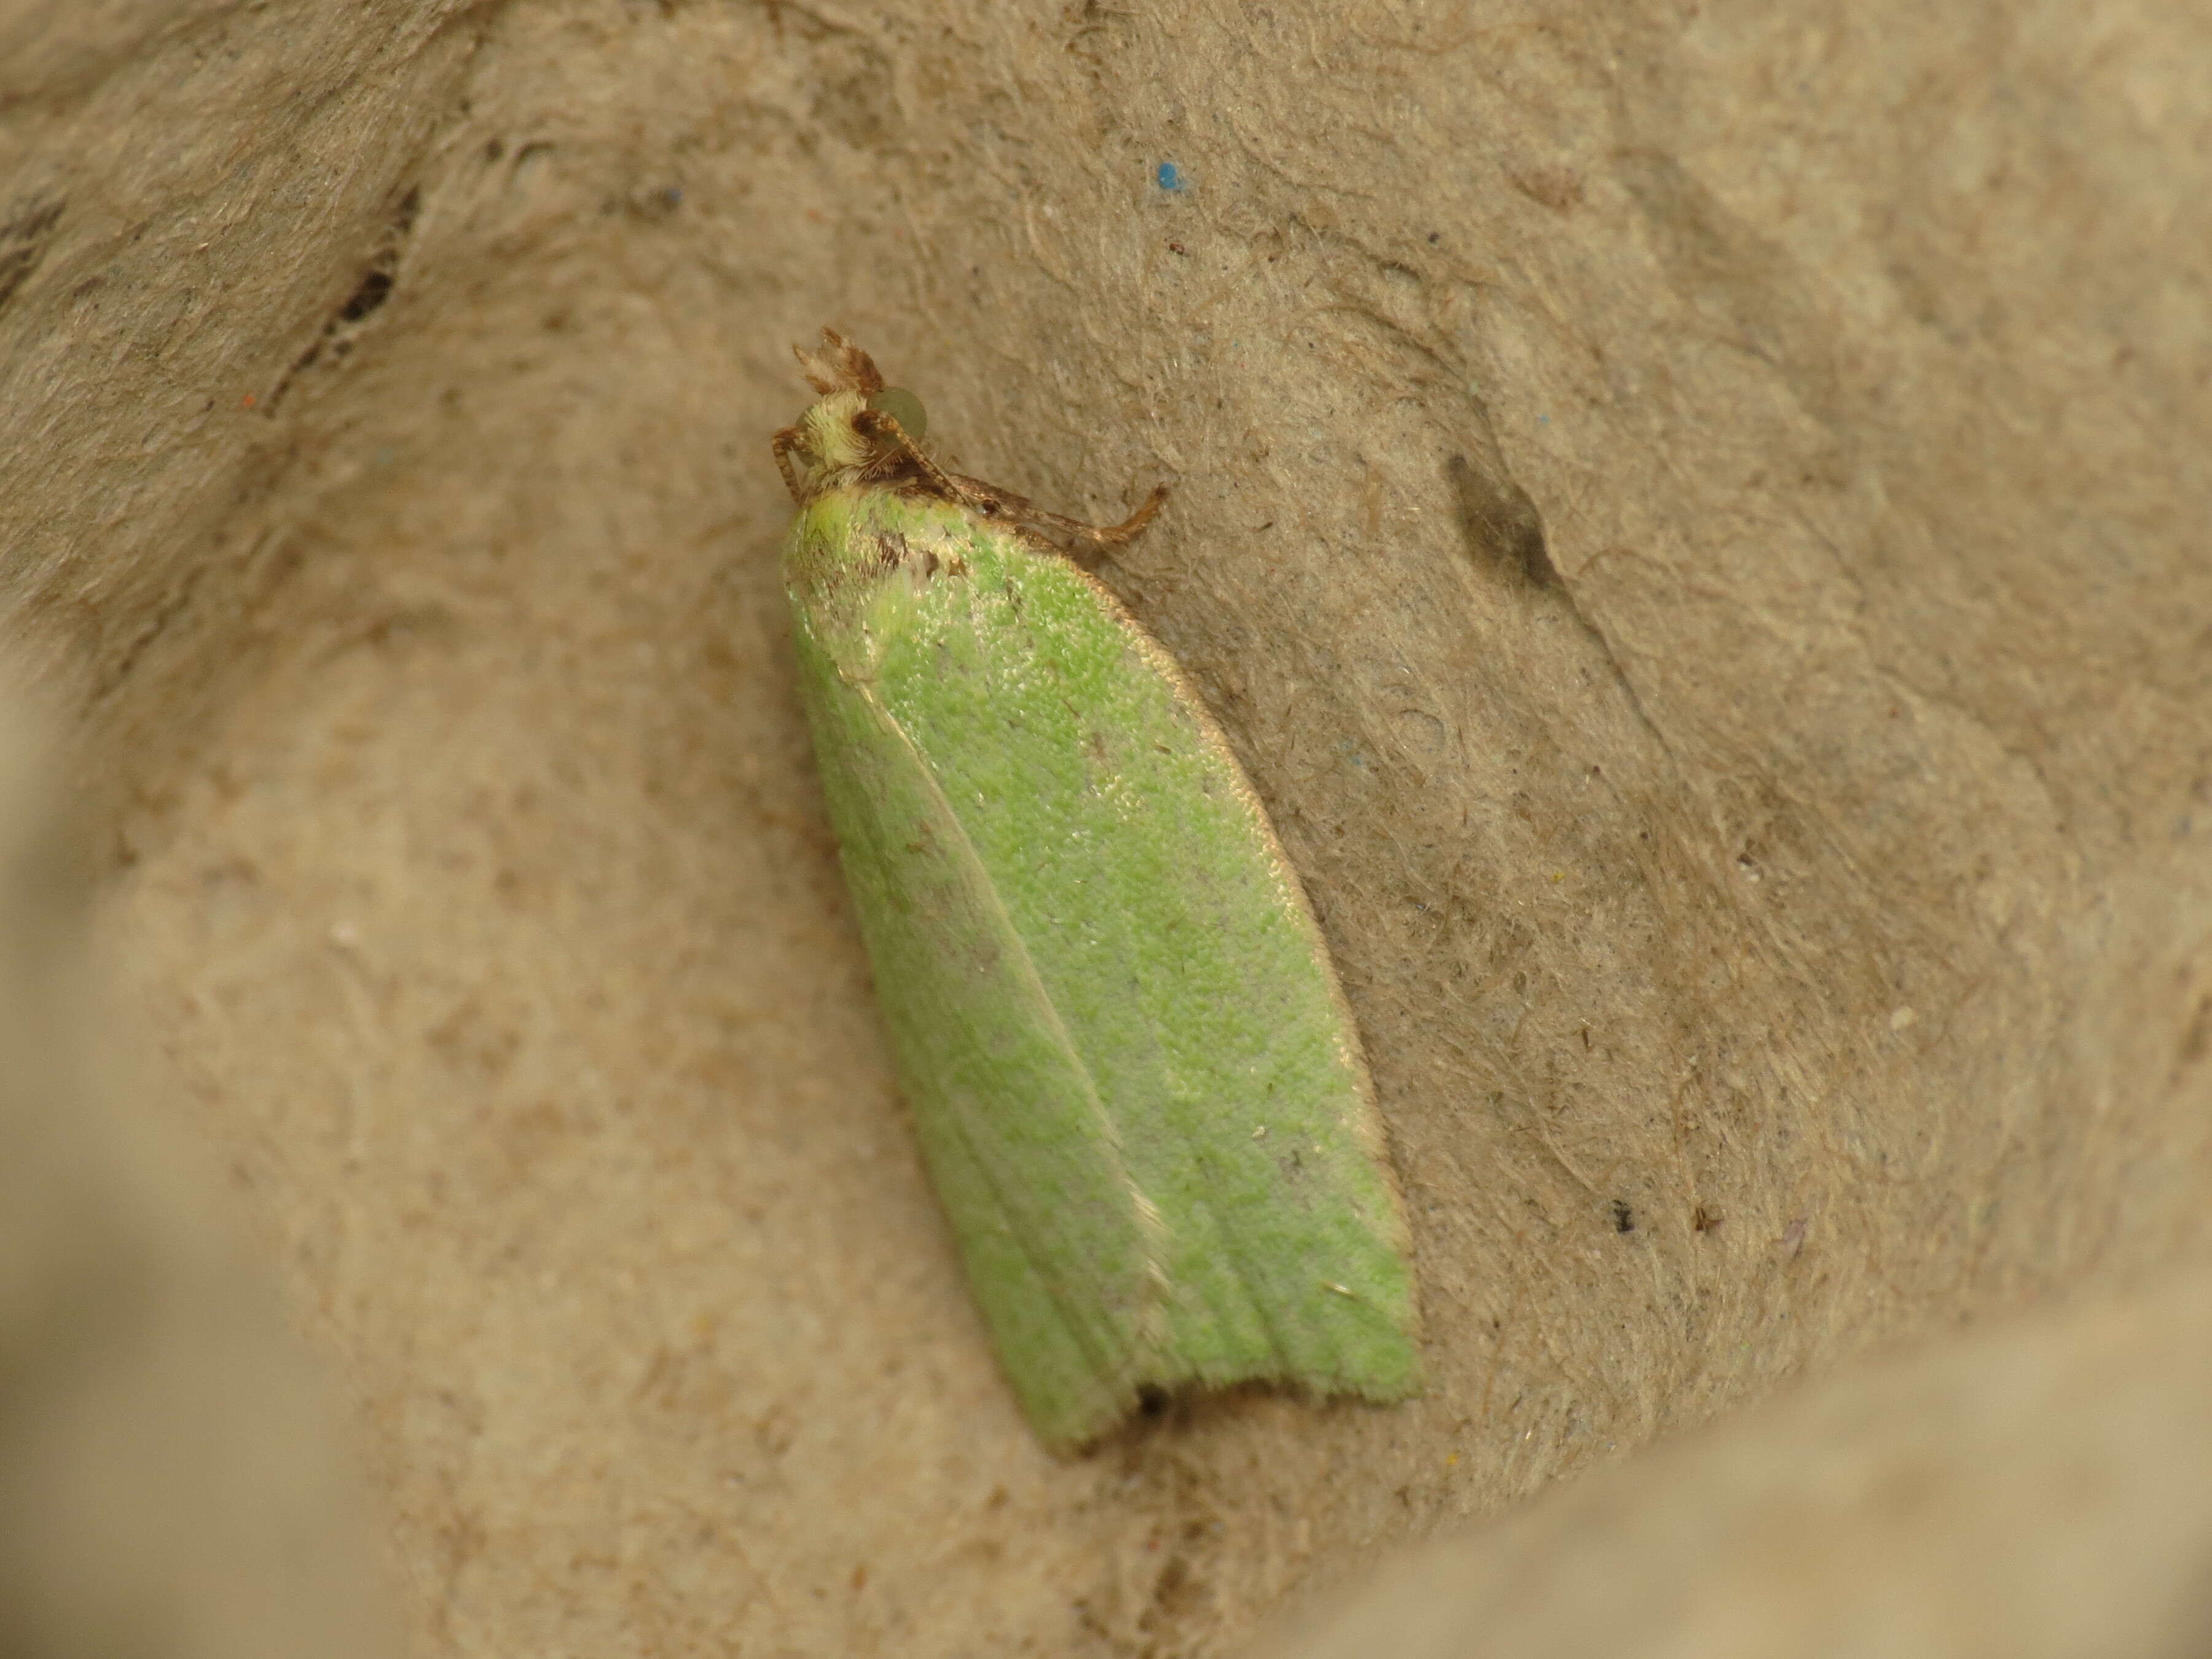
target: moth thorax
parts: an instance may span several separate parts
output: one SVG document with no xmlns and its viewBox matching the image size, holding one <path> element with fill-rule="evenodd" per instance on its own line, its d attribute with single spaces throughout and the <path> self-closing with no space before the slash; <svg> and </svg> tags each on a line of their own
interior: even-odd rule
<svg viewBox="0 0 2212 1659">
<path fill-rule="evenodd" d="M 872 459 L 876 445 L 854 428 L 854 418 L 865 406 L 865 398 L 856 391 L 844 391 L 827 394 L 808 410 L 801 421 L 802 447 L 817 475 L 830 475 L 859 468 Z"/>
</svg>

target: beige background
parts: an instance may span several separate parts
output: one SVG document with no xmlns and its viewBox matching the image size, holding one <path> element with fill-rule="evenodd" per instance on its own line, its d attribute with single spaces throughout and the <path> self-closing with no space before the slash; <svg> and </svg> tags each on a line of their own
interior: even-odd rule
<svg viewBox="0 0 2212 1659">
<path fill-rule="evenodd" d="M 253 1236 L 226 1195 L 203 1138 L 175 1109 L 173 1088 L 133 1071 L 134 1043 L 117 1041 L 118 1014 L 86 959 L 88 888 L 81 823 L 56 810 L 54 780 L 17 684 L 0 695 L 0 1653 L 16 1659 L 389 1659 L 399 1651 L 388 1522 L 362 1489 L 362 1436 L 332 1378 L 303 1352 Z"/>
<path fill-rule="evenodd" d="M 1194 6 L 648 3 L 34 3 L 0 2 L 0 434 L 9 458 L 3 624 L 65 724 L 100 873 L 102 949 L 169 1068 L 167 1099 L 223 1162 L 306 1333 L 349 1389 L 425 1653 L 1202 1654 L 1234 1646 L 1284 1595 L 1864 1353 L 2069 1293 L 2093 1301 L 2202 1251 L 2212 1095 L 2212 494 L 2209 26 L 2185 5 Z M 1114 517 L 1156 479 L 1176 492 L 1159 526 L 1103 573 L 1191 671 L 1249 769 L 1322 917 L 1371 1055 L 1415 1233 L 1434 1387 L 1390 1412 L 1249 1397 L 1200 1404 L 1073 1463 L 1036 1448 L 997 1376 L 904 1127 L 812 774 L 774 564 L 787 507 L 765 442 L 806 400 L 787 346 L 832 322 L 925 398 L 945 459 L 1068 512 Z"/>
</svg>

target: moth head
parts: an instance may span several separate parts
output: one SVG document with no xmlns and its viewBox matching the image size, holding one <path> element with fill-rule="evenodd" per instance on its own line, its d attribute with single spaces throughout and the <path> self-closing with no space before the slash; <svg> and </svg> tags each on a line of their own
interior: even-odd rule
<svg viewBox="0 0 2212 1659">
<path fill-rule="evenodd" d="M 811 352 L 798 345 L 793 348 L 810 385 L 826 398 L 846 392 L 858 393 L 861 406 L 890 416 L 908 438 L 919 440 L 926 431 L 926 414 L 918 397 L 902 387 L 888 386 L 871 357 L 845 337 L 825 326 L 822 350 Z"/>
<path fill-rule="evenodd" d="M 888 387 L 870 356 L 834 330 L 825 328 L 820 350 L 793 347 L 806 379 L 821 397 L 779 441 L 779 453 L 791 452 L 802 480 L 796 487 L 807 495 L 854 478 L 880 477 L 902 465 L 927 428 L 926 413 L 919 398 L 903 388 Z"/>
</svg>

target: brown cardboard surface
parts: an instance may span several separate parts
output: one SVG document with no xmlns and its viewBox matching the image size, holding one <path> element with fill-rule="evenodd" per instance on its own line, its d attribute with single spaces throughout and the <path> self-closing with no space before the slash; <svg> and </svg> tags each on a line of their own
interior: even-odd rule
<svg viewBox="0 0 2212 1659">
<path fill-rule="evenodd" d="M 390 1659 L 400 1650 L 392 1564 L 362 1487 L 359 1434 L 349 1434 L 331 1383 L 302 1353 L 250 1237 L 224 1201 L 218 1171 L 161 1090 L 145 1088 L 134 1051 L 86 957 L 86 872 L 72 824 L 53 809 L 52 780 L 11 686 L 0 703 L 0 1652 L 28 1659 Z"/>
<path fill-rule="evenodd" d="M 234 1169 L 303 1326 L 353 1391 L 428 1652 L 1207 1653 L 1240 1639 L 1286 1591 L 1376 1548 L 1481 1516 L 1866 1352 L 2042 1301 L 2112 1294 L 2201 1249 L 2205 1222 L 2212 566 L 2208 566 L 2204 24 L 2179 8 L 1179 8 L 645 4 L 153 5 L 0 9 L 0 391 L 8 439 L 6 627 L 64 713 L 104 860 L 105 939 L 173 1066 L 179 1105 Z M 787 349 L 831 322 L 929 402 L 933 442 L 962 469 L 1096 519 L 1169 482 L 1162 523 L 1103 573 L 1192 672 L 1243 756 L 1320 911 L 1370 1053 L 1417 1241 L 1434 1387 L 1389 1412 L 1255 1396 L 1199 1404 L 1074 1463 L 1038 1451 L 1002 1389 L 906 1134 L 811 770 L 774 565 L 786 505 L 765 442 L 805 401 Z"/>
<path fill-rule="evenodd" d="M 2202 1476 L 2212 1443 L 2202 1388 L 2212 1358 L 2212 1297 L 2201 1268 L 2138 1296 L 2094 1299 L 1844 1373 L 1714 1429 L 1546 1492 L 1494 1526 L 1404 1554 L 1334 1610 L 1309 1605 L 1281 1615 L 1263 1651 L 1277 1659 L 1445 1659 L 1445 1656 L 1831 1656 L 1837 1659 L 2200 1656 L 2212 1642 L 2212 1554 Z"/>
</svg>

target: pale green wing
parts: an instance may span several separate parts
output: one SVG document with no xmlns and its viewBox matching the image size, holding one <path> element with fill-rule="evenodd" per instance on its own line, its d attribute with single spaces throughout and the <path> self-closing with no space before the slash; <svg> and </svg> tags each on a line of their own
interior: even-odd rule
<svg viewBox="0 0 2212 1659">
<path fill-rule="evenodd" d="M 962 826 L 930 771 L 851 664 L 834 661 L 802 613 L 797 632 L 803 689 L 815 731 L 828 805 L 931 1177 L 959 1243 L 971 1281 L 1026 1413 L 1047 1443 L 1065 1447 L 1091 1437 L 1127 1410 L 1135 1386 L 1153 1249 L 1097 1094 Z"/>
<path fill-rule="evenodd" d="M 953 817 L 993 901 L 1033 969 L 1045 1024 L 1085 1076 L 1112 1129 L 1102 1140 L 1159 1224 L 1138 1238 L 1163 1294 L 1140 1309 L 1133 1371 L 1108 1381 L 1120 1397 L 1075 1437 L 1110 1427 L 1139 1384 L 1286 1378 L 1321 1391 L 1400 1399 L 1418 1387 L 1410 1268 L 1364 1068 L 1317 931 L 1254 797 L 1213 726 L 1161 653 L 1099 586 L 1067 562 L 947 506 L 880 496 L 857 513 L 905 554 L 900 577 L 878 583 L 859 617 L 871 689 Z M 1029 1253 L 1042 1292 L 1061 1309 L 1103 1294 L 1120 1309 L 1122 1263 L 1054 1243 Z M 960 1135 L 994 1192 L 1026 1179 L 1018 1162 L 990 1169 L 1005 1130 Z M 975 1091 L 963 1109 L 1024 1117 L 1031 1100 Z M 1009 1368 L 1027 1400 L 1022 1351 L 994 1311 Z M 991 1307 L 988 1273 L 970 1254 L 980 1297 Z"/>
</svg>

